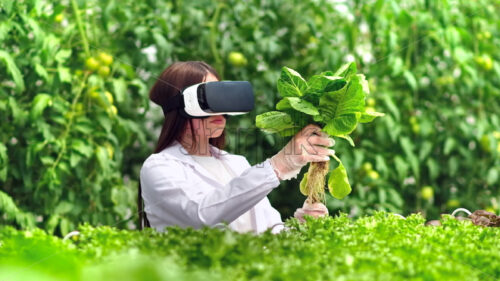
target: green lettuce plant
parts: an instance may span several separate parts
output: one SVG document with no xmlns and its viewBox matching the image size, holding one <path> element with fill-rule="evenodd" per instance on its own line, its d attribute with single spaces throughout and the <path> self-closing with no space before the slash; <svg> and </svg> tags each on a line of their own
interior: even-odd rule
<svg viewBox="0 0 500 281">
<path fill-rule="evenodd" d="M 314 75 L 306 81 L 301 75 L 294 70 L 284 66 L 277 84 L 278 91 L 282 98 L 276 105 L 276 111 L 272 111 L 261 114 L 256 117 L 256 126 L 265 132 L 272 133 L 277 133 L 284 137 L 294 135 L 308 124 L 315 124 L 321 127 L 329 136 L 342 138 L 346 140 L 354 147 L 354 142 L 348 135 L 355 130 L 359 123 L 367 123 L 373 121 L 376 117 L 383 116 L 383 113 L 367 111 L 365 107 L 365 100 L 369 94 L 368 82 L 363 74 L 358 74 L 355 62 L 344 65 L 334 72 L 329 71 Z M 352 191 L 349 182 L 347 172 L 342 162 L 336 155 L 332 157 L 339 163 L 336 168 L 329 172 L 329 161 L 311 163 L 308 170 L 304 175 L 300 184 L 300 192 L 307 196 L 308 203 L 324 202 L 325 179 L 328 174 L 328 189 L 335 198 L 342 199 Z"/>
</svg>

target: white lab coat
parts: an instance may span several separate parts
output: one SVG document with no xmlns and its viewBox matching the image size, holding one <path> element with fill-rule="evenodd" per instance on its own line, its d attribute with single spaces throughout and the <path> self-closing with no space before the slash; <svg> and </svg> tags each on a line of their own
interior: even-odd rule
<svg viewBox="0 0 500 281">
<path fill-rule="evenodd" d="M 275 233 L 279 232 L 283 229 L 281 217 L 278 211 L 272 207 L 267 197 L 270 192 L 279 185 L 279 181 L 268 159 L 262 163 L 251 167 L 245 157 L 228 153 L 213 146 L 209 146 L 213 155 L 218 155 L 237 176 L 224 186 L 211 177 L 208 171 L 195 161 L 178 141 L 174 141 L 172 145 L 162 151 L 147 158 L 142 167 L 140 174 L 140 178 L 146 214 L 151 226 L 162 232 L 166 226 L 178 226 L 199 228 L 203 226 L 214 226 L 222 222 L 230 223 L 241 215 L 250 210 L 253 220 L 254 232 L 258 234 L 269 228 Z"/>
</svg>

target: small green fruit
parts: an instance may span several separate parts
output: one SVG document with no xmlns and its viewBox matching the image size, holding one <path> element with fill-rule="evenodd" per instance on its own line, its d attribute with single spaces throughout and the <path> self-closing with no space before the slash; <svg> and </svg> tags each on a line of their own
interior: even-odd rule
<svg viewBox="0 0 500 281">
<path fill-rule="evenodd" d="M 110 55 L 104 52 L 102 52 L 98 54 L 98 58 L 104 65 L 108 66 L 112 64 L 113 62 L 113 57 Z"/>
<path fill-rule="evenodd" d="M 372 170 L 368 172 L 368 176 L 372 179 L 375 180 L 379 178 L 380 177 L 378 172 L 377 172 L 373 170 Z"/>
<path fill-rule="evenodd" d="M 371 163 L 370 162 L 367 162 L 363 163 L 362 167 L 363 171 L 367 172 L 367 173 L 373 169 L 373 167 Z"/>
<path fill-rule="evenodd" d="M 488 135 L 483 135 L 480 140 L 480 145 L 482 150 L 486 152 L 491 152 L 490 139 Z"/>
<path fill-rule="evenodd" d="M 239 52 L 230 52 L 228 58 L 230 64 L 236 67 L 241 67 L 246 65 L 247 64 L 247 60 L 243 54 Z"/>
<path fill-rule="evenodd" d="M 428 200 L 432 199 L 434 196 L 434 192 L 433 187 L 429 186 L 424 186 L 421 191 L 421 195 L 423 199 Z"/>
<path fill-rule="evenodd" d="M 100 64 L 99 63 L 95 58 L 91 57 L 86 59 L 85 64 L 87 68 L 88 69 L 94 71 L 98 69 L 99 69 Z"/>
<path fill-rule="evenodd" d="M 447 207 L 450 208 L 456 208 L 460 206 L 460 201 L 456 199 L 451 199 L 447 201 Z"/>
<path fill-rule="evenodd" d="M 60 14 L 57 14 L 54 19 L 55 22 L 60 23 L 64 20 L 64 16 L 61 12 Z"/>
<path fill-rule="evenodd" d="M 102 77 L 106 77 L 108 76 L 110 72 L 110 68 L 107 66 L 101 66 L 100 68 L 99 66 L 98 74 Z"/>
</svg>

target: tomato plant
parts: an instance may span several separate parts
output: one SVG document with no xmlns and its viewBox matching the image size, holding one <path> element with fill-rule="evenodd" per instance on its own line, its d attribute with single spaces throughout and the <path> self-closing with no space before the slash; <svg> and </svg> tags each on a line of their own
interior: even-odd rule
<svg viewBox="0 0 500 281">
<path fill-rule="evenodd" d="M 387 113 L 376 126 L 359 125 L 351 134 L 356 150 L 343 140 L 337 142 L 335 149 L 350 176 L 352 193 L 342 201 L 327 196 L 327 204 L 331 211 L 342 210 L 355 217 L 383 209 L 400 213 L 419 211 L 435 216 L 457 205 L 471 209 L 499 206 L 500 141 L 494 136 L 500 126 L 500 61 L 498 24 L 496 20 L 500 7 L 497 1 L 327 1 L 274 0 L 266 1 L 162 1 L 74 0 L 63 2 L 44 0 L 0 1 L 0 198 L 1 222 L 21 227 L 35 225 L 63 234 L 82 221 L 126 227 L 134 218 L 134 200 L 139 167 L 154 147 L 162 121 L 161 109 L 148 106 L 148 89 L 169 63 L 179 60 L 203 60 L 215 66 L 225 80 L 251 80 L 255 90 L 255 110 L 248 115 L 232 118 L 227 122 L 228 151 L 246 156 L 251 164 L 259 163 L 283 147 L 284 139 L 261 132 L 252 125 L 256 115 L 272 110 L 279 99 L 276 84 L 282 66 L 287 65 L 306 77 L 354 61 L 366 76 L 373 100 L 366 100 L 370 110 Z M 286 188 L 275 189 L 269 196 L 284 218 L 290 216 L 303 199 L 298 188 L 300 182 L 292 180 L 281 184 Z M 433 205 L 423 202 L 419 195 L 420 188 L 427 185 L 434 187 Z M 247 63 L 236 67 L 228 60 L 231 52 L 243 53 Z M 372 163 L 370 171 L 362 169 L 363 163 Z M 109 101 L 105 91 L 112 93 L 113 101 Z M 112 146 L 114 153 L 109 153 L 106 143 Z"/>
</svg>

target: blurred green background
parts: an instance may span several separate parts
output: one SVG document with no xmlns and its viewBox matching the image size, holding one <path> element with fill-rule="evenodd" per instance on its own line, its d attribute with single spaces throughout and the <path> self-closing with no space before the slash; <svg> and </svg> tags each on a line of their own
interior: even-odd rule
<svg viewBox="0 0 500 281">
<path fill-rule="evenodd" d="M 342 201 L 327 197 L 327 205 L 332 213 L 344 211 L 354 218 L 380 209 L 403 214 L 422 212 L 429 219 L 459 207 L 499 212 L 500 134 L 500 0 L 460 1 L 444 0 L 380 1 L 277 0 L 245 1 L 140 1 L 120 0 L 60 1 L 32 0 L 18 1 L 0 0 L 0 223 L 25 228 L 39 225 L 50 233 L 65 234 L 82 222 L 134 229 L 137 220 L 135 204 L 139 169 L 155 145 L 162 121 L 162 110 L 148 101 L 148 90 L 162 71 L 173 61 L 202 60 L 214 66 L 225 80 L 250 80 L 256 92 L 256 109 L 248 115 L 231 118 L 228 124 L 228 151 L 246 156 L 252 165 L 274 155 L 288 141 L 261 132 L 255 128 L 255 115 L 271 110 L 278 99 L 276 85 L 281 67 L 289 66 L 307 77 L 323 71 L 336 69 L 345 62 L 354 61 L 369 80 L 372 93 L 366 104 L 387 115 L 369 124 L 362 124 L 352 135 L 357 147 L 353 148 L 339 138 L 335 149 L 347 168 L 354 192 Z M 286 220 L 306 198 L 300 194 L 297 180 L 284 182 L 268 196 Z"/>
</svg>

